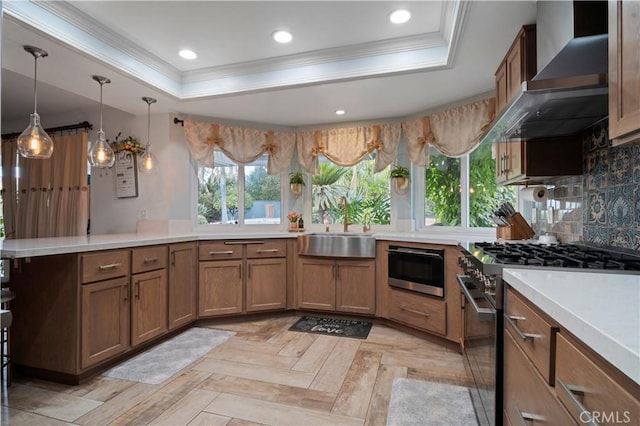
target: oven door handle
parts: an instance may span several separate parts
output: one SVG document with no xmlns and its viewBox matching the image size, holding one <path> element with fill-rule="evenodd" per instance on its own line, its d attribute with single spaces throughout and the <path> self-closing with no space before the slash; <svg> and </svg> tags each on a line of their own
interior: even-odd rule
<svg viewBox="0 0 640 426">
<path fill-rule="evenodd" d="M 398 249 L 387 249 L 388 253 L 409 254 L 435 258 L 439 259 L 443 259 L 441 255 L 436 253 L 424 252 L 416 250 Z"/>
<path fill-rule="evenodd" d="M 468 280 L 468 276 L 462 275 L 457 275 L 457 280 L 464 294 L 467 301 L 472 305 L 474 309 L 477 314 L 480 321 L 493 321 L 496 316 L 496 310 L 491 308 L 480 308 L 466 286 L 464 282 Z"/>
</svg>

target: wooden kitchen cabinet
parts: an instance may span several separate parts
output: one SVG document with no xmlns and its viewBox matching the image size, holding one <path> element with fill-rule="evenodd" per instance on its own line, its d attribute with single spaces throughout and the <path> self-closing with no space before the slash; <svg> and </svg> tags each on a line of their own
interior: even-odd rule
<svg viewBox="0 0 640 426">
<path fill-rule="evenodd" d="M 495 74 L 496 94 L 496 114 L 499 115 L 507 104 L 512 100 L 514 96 L 520 92 L 522 82 L 533 78 L 537 72 L 536 51 L 536 25 L 526 25 L 521 28 L 497 70 Z"/>
<path fill-rule="evenodd" d="M 167 245 L 136 248 L 132 249 L 131 308 L 131 343 L 133 347 L 168 332 L 167 301 Z"/>
<path fill-rule="evenodd" d="M 629 423 L 634 420 L 640 420 L 640 387 L 615 371 L 606 371 L 600 367 L 603 363 L 594 363 L 595 355 L 590 352 L 588 348 L 584 348 L 568 334 L 559 333 L 557 338 L 556 355 L 556 384 L 555 389 L 558 396 L 577 424 L 586 423 L 583 411 L 596 416 L 593 420 L 600 424 L 612 424 Z M 625 388 L 620 385 L 621 381 L 629 384 Z"/>
<path fill-rule="evenodd" d="M 242 270 L 243 264 L 243 260 L 222 260 L 220 261 L 200 262 L 199 267 L 199 303 L 198 316 L 203 317 L 240 313 L 243 311 L 243 300 L 244 296 L 243 287 L 243 274 Z"/>
<path fill-rule="evenodd" d="M 286 297 L 287 291 L 286 240 L 233 240 L 225 242 L 205 242 L 200 244 L 199 253 L 200 262 L 199 271 L 199 301 L 198 315 L 202 317 L 281 309 L 286 309 Z M 234 259 L 232 260 L 220 260 L 202 261 L 210 259 Z"/>
<path fill-rule="evenodd" d="M 300 257 L 298 261 L 298 307 L 302 309 L 307 309 L 333 311 L 335 310 L 335 260 L 331 259 L 304 257 Z"/>
<path fill-rule="evenodd" d="M 517 337 L 513 336 L 510 331 L 505 331 L 504 336 L 504 402 L 503 400 L 505 424 L 536 424 L 559 425 L 569 425 L 574 423 L 569 414 L 555 397 L 553 390 L 540 375 L 525 353 L 520 348 L 516 342 Z"/>
<path fill-rule="evenodd" d="M 446 302 L 442 299 L 437 299 L 424 295 L 399 289 L 391 288 L 389 292 L 390 299 L 389 304 L 389 317 L 394 320 L 419 329 L 443 335 L 447 334 Z"/>
<path fill-rule="evenodd" d="M 613 140 L 614 146 L 629 143 L 640 144 L 640 3 L 635 0 L 610 0 L 608 17 L 609 69 L 609 138 Z"/>
<path fill-rule="evenodd" d="M 129 347 L 130 323 L 129 281 L 127 276 L 81 286 L 82 303 L 81 368 L 86 368 L 126 351 Z"/>
<path fill-rule="evenodd" d="M 169 299 L 168 308 L 168 322 L 169 330 L 175 329 L 195 321 L 197 316 L 197 290 L 198 286 L 197 277 L 197 248 L 195 242 L 169 244 L 169 272 L 168 295 Z"/>
<path fill-rule="evenodd" d="M 369 314 L 375 313 L 375 302 L 376 298 L 375 283 L 375 262 L 371 260 L 351 259 L 316 258 L 301 256 L 298 261 L 298 308 L 307 309 L 342 312 Z"/>
<path fill-rule="evenodd" d="M 552 138 L 524 141 L 518 141 L 496 142 L 496 183 L 502 185 L 533 183 L 542 183 L 558 176 L 581 175 L 583 171 L 582 150 L 582 143 L 579 137 L 565 137 L 561 139 Z"/>
<path fill-rule="evenodd" d="M 251 259 L 247 260 L 246 301 L 246 312 L 253 312 L 286 308 L 286 270 L 287 272 L 286 258 L 270 258 L 266 259 Z"/>
</svg>

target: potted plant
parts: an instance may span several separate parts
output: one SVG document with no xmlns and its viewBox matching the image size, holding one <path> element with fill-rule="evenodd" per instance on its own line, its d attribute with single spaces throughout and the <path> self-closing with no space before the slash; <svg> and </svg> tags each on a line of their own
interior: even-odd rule
<svg viewBox="0 0 640 426">
<path fill-rule="evenodd" d="M 302 215 L 294 211 L 291 211 L 287 216 L 287 218 L 289 222 L 289 229 L 297 229 L 299 220 L 302 218 Z"/>
<path fill-rule="evenodd" d="M 410 173 L 408 168 L 400 165 L 396 165 L 390 172 L 390 176 L 395 182 L 396 188 L 399 190 L 404 190 L 408 188 L 409 184 Z"/>
<path fill-rule="evenodd" d="M 289 176 L 290 186 L 291 190 L 294 195 L 298 196 L 302 193 L 302 188 L 305 184 L 304 177 L 303 173 L 299 171 L 295 172 L 290 172 Z"/>
</svg>

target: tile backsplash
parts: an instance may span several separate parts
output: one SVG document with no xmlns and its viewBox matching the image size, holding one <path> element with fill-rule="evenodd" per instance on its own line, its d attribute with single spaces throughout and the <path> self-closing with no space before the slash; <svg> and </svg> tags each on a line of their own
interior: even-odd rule
<svg viewBox="0 0 640 426">
<path fill-rule="evenodd" d="M 549 186 L 548 197 L 545 203 L 535 203 L 533 212 L 535 229 L 538 235 L 547 232 L 554 235 L 562 242 L 584 241 L 600 245 L 616 246 L 640 251 L 640 146 L 627 146 L 613 147 L 607 135 L 608 125 L 604 122 L 587 130 L 583 136 L 584 172 L 582 176 L 563 177 L 556 180 Z"/>
</svg>

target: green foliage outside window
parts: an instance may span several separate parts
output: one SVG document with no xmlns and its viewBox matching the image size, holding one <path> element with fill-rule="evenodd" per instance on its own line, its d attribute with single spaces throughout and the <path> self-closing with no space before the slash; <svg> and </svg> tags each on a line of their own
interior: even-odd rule
<svg viewBox="0 0 640 426">
<path fill-rule="evenodd" d="M 339 206 L 339 201 L 342 196 L 346 197 L 349 207 L 348 217 L 351 223 L 363 224 L 366 216 L 368 224 L 390 224 L 390 204 L 389 169 L 373 174 L 374 160 L 366 160 L 350 167 L 343 167 L 330 163 L 322 162 L 319 166 L 319 173 L 312 177 L 312 209 L 313 223 L 324 223 L 325 218 L 331 223 L 342 223 L 345 214 Z"/>
<path fill-rule="evenodd" d="M 460 159 L 447 157 L 432 150 L 429 167 L 425 170 L 425 216 L 433 218 L 436 224 L 448 226 L 460 226 L 461 220 Z M 516 193 L 514 187 L 497 186 L 495 180 L 495 161 L 491 155 L 491 144 L 484 143 L 474 150 L 469 156 L 469 227 L 490 227 L 495 226 L 488 216 L 499 205 L 506 201 L 516 202 Z"/>
</svg>

